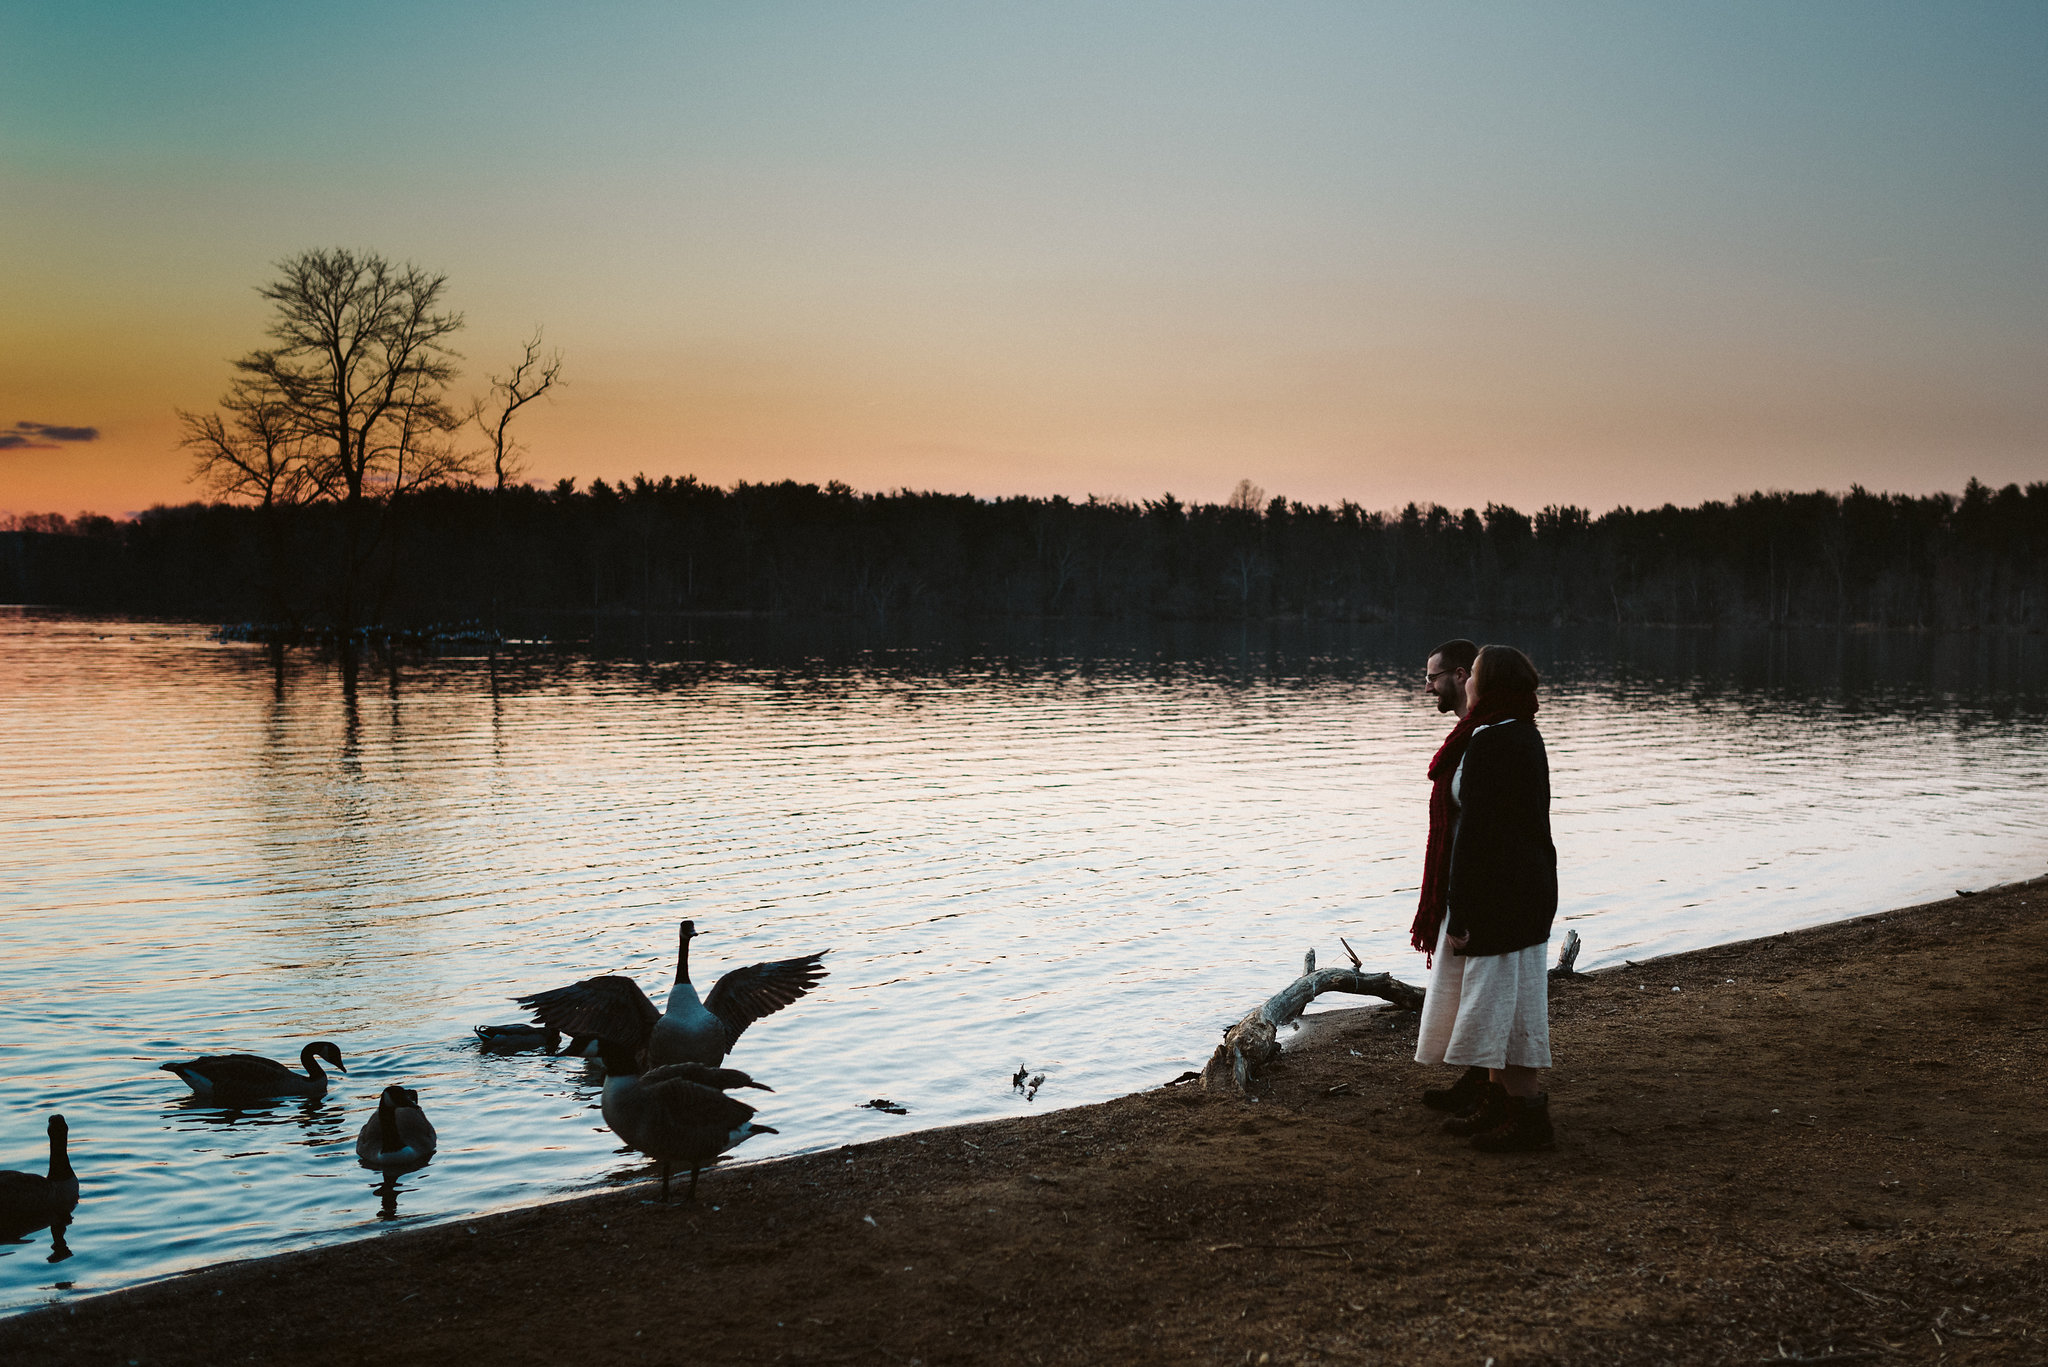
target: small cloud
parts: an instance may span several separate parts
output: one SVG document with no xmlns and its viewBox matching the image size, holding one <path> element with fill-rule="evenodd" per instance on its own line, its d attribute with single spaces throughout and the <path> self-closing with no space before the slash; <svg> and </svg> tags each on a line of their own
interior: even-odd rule
<svg viewBox="0 0 2048 1367">
<path fill-rule="evenodd" d="M 15 430 L 57 442 L 88 442 L 98 439 L 99 431 L 96 427 L 82 426 L 65 426 L 24 421 L 15 424 Z"/>
<path fill-rule="evenodd" d="M 60 443 L 94 441 L 101 435 L 96 427 L 59 425 L 28 421 L 18 421 L 9 428 L 0 429 L 0 450 L 53 449 Z"/>
</svg>

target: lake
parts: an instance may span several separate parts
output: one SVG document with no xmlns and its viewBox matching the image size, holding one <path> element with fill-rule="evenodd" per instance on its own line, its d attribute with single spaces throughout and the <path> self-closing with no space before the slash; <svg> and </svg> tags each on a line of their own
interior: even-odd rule
<svg viewBox="0 0 2048 1367">
<path fill-rule="evenodd" d="M 603 972 L 628 972 L 659 999 L 671 979 L 678 918 L 698 922 L 692 969 L 701 988 L 728 966 L 829 948 L 821 989 L 749 1030 L 731 1060 L 778 1089 L 749 1095 L 779 1132 L 742 1146 L 742 1161 L 1126 1094 L 1199 1066 L 1222 1028 L 1298 972 L 1305 949 L 1423 981 L 1422 958 L 1406 948 L 1426 823 L 1424 765 L 1449 724 L 1420 692 L 1425 652 L 1447 634 L 1514 640 L 1543 668 L 1564 927 L 1584 936 L 1582 968 L 1663 954 L 1911 903 L 2048 869 L 2048 642 L 2030 637 L 1600 629 L 1011 624 L 934 639 L 843 624 L 719 620 L 606 626 L 593 640 L 349 665 L 333 654 L 218 643 L 196 626 L 0 609 L 0 1167 L 43 1169 L 45 1116 L 66 1114 L 84 1195 L 57 1262 L 48 1230 L 0 1247 L 0 1311 L 201 1266 L 579 1192 L 644 1170 L 601 1125 L 596 1076 L 577 1060 L 479 1054 L 470 1026 L 521 1019 L 507 998 Z M 314 1037 L 337 1041 L 350 1070 L 323 1101 L 231 1110 L 198 1103 L 159 1063 L 209 1052 L 254 1052 L 289 1061 Z M 387 1184 L 354 1163 L 352 1138 L 387 1081 L 417 1087 L 443 1145 L 431 1166 Z M 1045 1080 L 1034 1098 L 1010 1085 L 1019 1064 Z"/>
</svg>

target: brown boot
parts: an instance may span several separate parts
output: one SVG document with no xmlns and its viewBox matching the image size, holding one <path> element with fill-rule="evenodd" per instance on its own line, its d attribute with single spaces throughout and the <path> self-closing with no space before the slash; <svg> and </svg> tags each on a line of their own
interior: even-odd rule
<svg viewBox="0 0 2048 1367">
<path fill-rule="evenodd" d="M 1469 1067 L 1451 1087 L 1425 1089 L 1420 1097 L 1426 1107 L 1461 1117 L 1474 1113 L 1485 1100 L 1489 1071 L 1481 1067 Z"/>
<path fill-rule="evenodd" d="M 1446 1121 L 1442 1127 L 1444 1133 L 1456 1137 L 1466 1137 L 1476 1135 L 1496 1127 L 1507 1116 L 1507 1105 L 1510 1099 L 1500 1083 L 1489 1081 L 1484 1084 L 1484 1097 L 1477 1109 L 1467 1116 Z"/>
<path fill-rule="evenodd" d="M 1530 1151 L 1548 1148 L 1554 1143 L 1554 1133 L 1548 1114 L 1548 1094 L 1543 1093 L 1532 1099 L 1507 1097 L 1507 1110 L 1493 1127 L 1474 1132 L 1472 1147 L 1483 1152 L 1498 1153 Z"/>
</svg>

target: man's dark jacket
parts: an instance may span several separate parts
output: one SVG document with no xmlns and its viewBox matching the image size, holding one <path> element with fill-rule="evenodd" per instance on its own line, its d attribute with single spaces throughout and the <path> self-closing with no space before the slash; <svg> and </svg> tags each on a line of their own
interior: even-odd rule
<svg viewBox="0 0 2048 1367">
<path fill-rule="evenodd" d="M 1548 940 L 1557 905 L 1556 855 L 1550 832 L 1547 757 L 1540 733 L 1532 722 L 1513 720 L 1476 731 L 1467 747 L 1460 786 L 1460 814 L 1450 862 L 1448 933 L 1471 935 L 1463 955 L 1486 956 L 1512 952 Z"/>
</svg>

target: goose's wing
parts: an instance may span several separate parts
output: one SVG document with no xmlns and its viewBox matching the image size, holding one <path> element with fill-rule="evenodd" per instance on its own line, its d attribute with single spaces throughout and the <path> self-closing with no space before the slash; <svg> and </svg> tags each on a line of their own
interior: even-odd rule
<svg viewBox="0 0 2048 1367">
<path fill-rule="evenodd" d="M 722 1091 L 728 1091 L 738 1088 L 756 1088 L 770 1092 L 775 1089 L 755 1081 L 746 1072 L 694 1062 L 666 1065 L 659 1070 L 666 1076 L 671 1075 Z"/>
<path fill-rule="evenodd" d="M 281 1063 L 264 1057 L 245 1054 L 200 1057 L 184 1062 L 159 1065 L 162 1069 L 174 1072 L 189 1081 L 196 1075 L 214 1091 L 223 1093 L 266 1094 L 271 1088 L 303 1086 L 308 1078 Z"/>
<path fill-rule="evenodd" d="M 43 1204 L 51 1198 L 51 1184 L 46 1176 L 27 1172 L 0 1170 L 0 1214 L 10 1213 L 17 1208 Z"/>
<path fill-rule="evenodd" d="M 756 1113 L 754 1108 L 692 1078 L 686 1073 L 690 1065 L 671 1065 L 652 1069 L 641 1076 L 639 1086 L 655 1125 L 643 1128 L 679 1139 L 695 1130 L 707 1137 L 720 1139 L 743 1125 Z"/>
<path fill-rule="evenodd" d="M 437 1135 L 432 1125 L 417 1106 L 397 1108 L 395 1119 L 401 1140 L 406 1146 L 423 1153 L 432 1152 L 437 1144 Z"/>
<path fill-rule="evenodd" d="M 727 1031 L 729 1049 L 751 1022 L 776 1012 L 810 991 L 826 975 L 821 952 L 802 957 L 750 965 L 730 970 L 713 986 L 703 1004 L 724 1023 Z"/>
<path fill-rule="evenodd" d="M 530 1042 L 543 1042 L 551 1033 L 546 1027 L 524 1023 L 481 1025 L 473 1027 L 473 1033 L 479 1040 L 498 1040 Z"/>
<path fill-rule="evenodd" d="M 602 1037 L 636 1049 L 644 1046 L 661 1013 L 633 980 L 620 974 L 586 979 L 570 986 L 517 998 L 517 1004 L 533 1012 L 539 1023 L 568 1035 Z"/>
</svg>

